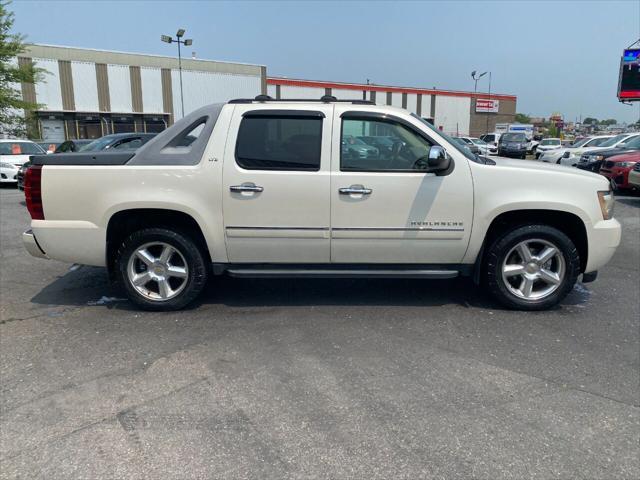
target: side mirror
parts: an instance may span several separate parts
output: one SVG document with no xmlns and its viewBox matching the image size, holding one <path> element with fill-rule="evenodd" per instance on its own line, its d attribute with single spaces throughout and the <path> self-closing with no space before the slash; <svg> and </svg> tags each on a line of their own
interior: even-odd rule
<svg viewBox="0 0 640 480">
<path fill-rule="evenodd" d="M 432 146 L 429 151 L 427 162 L 427 166 L 426 171 L 432 173 L 439 173 L 446 172 L 450 168 L 452 160 L 450 156 L 446 152 L 444 148 L 440 146 Z"/>
</svg>

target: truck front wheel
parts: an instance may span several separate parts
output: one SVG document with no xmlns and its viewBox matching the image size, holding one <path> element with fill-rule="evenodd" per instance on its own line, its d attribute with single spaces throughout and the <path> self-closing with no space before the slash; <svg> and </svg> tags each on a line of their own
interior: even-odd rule
<svg viewBox="0 0 640 480">
<path fill-rule="evenodd" d="M 525 225 L 504 233 L 494 240 L 488 249 L 485 266 L 485 282 L 492 295 L 506 307 L 523 310 L 543 310 L 558 304 L 572 289 L 580 272 L 580 261 L 578 251 L 570 238 L 558 229 L 545 225 Z"/>
<path fill-rule="evenodd" d="M 181 232 L 162 228 L 148 228 L 134 232 L 124 240 L 117 252 L 115 266 L 119 280 L 131 301 L 143 309 L 160 311 L 181 309 L 193 301 L 201 292 L 206 284 L 208 271 L 205 259 L 198 245 L 188 236 Z"/>
</svg>

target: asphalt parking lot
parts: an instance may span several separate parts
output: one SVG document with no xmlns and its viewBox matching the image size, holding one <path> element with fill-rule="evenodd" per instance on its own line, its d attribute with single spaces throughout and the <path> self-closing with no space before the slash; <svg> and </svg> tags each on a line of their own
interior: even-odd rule
<svg viewBox="0 0 640 480">
<path fill-rule="evenodd" d="M 260 478 L 627 478 L 640 478 L 639 438 L 640 434 L 640 197 L 620 197 L 615 212 L 623 227 L 623 244 L 595 283 L 577 286 L 560 308 L 548 312 L 526 313 L 502 310 L 467 281 L 432 282 L 416 280 L 245 280 L 225 278 L 212 282 L 200 302 L 188 311 L 166 314 L 138 312 L 108 286 L 105 270 L 31 258 L 22 247 L 20 234 L 29 223 L 21 192 L 0 188 L 0 426 L 1 478 Z"/>
</svg>

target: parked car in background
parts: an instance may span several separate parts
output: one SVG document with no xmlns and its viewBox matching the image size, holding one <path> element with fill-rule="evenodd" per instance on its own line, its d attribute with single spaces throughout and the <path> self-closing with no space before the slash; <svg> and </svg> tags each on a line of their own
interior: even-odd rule
<svg viewBox="0 0 640 480">
<path fill-rule="evenodd" d="M 560 138 L 547 138 L 541 140 L 536 148 L 535 154 L 535 158 L 538 159 L 543 154 L 549 151 L 556 150 L 562 148 L 562 143 Z"/>
<path fill-rule="evenodd" d="M 18 189 L 23 190 L 24 190 L 24 177 L 26 173 L 26 171 L 31 165 L 31 161 L 26 161 L 17 171 L 16 177 L 17 185 Z"/>
<path fill-rule="evenodd" d="M 80 151 L 85 147 L 93 142 L 95 140 L 87 139 L 76 139 L 72 140 L 68 140 L 59 144 L 54 153 L 68 153 Z"/>
<path fill-rule="evenodd" d="M 82 147 L 82 152 L 98 151 L 111 149 L 124 150 L 134 150 L 140 147 L 157 135 L 156 133 L 121 133 L 119 134 L 112 134 L 104 136 L 93 141 Z"/>
<path fill-rule="evenodd" d="M 388 153 L 392 152 L 394 144 L 400 140 L 390 136 L 359 136 L 357 138 L 374 147 L 377 148 L 380 153 Z"/>
<path fill-rule="evenodd" d="M 359 138 L 355 137 L 346 137 L 342 142 L 342 154 L 352 158 L 373 158 L 378 157 L 379 153 L 378 148 L 368 144 Z"/>
<path fill-rule="evenodd" d="M 38 145 L 44 149 L 46 153 L 54 153 L 60 144 L 61 143 L 41 142 L 37 142 Z"/>
<path fill-rule="evenodd" d="M 522 159 L 525 159 L 528 149 L 528 142 L 525 133 L 510 133 L 501 134 L 498 146 L 498 155 L 508 157 L 514 157 Z"/>
<path fill-rule="evenodd" d="M 4 139 L 0 139 L 0 162 L 13 165 L 18 168 L 28 161 L 30 155 L 39 155 L 47 153 L 41 146 L 29 140 Z"/>
<path fill-rule="evenodd" d="M 640 163 L 640 151 L 633 151 L 608 157 L 603 163 L 600 170 L 600 174 L 610 179 L 613 187 L 617 190 L 622 190 L 634 188 L 633 184 L 629 183 L 629 175 L 633 168 Z"/>
<path fill-rule="evenodd" d="M 640 134 L 636 135 L 632 135 L 620 142 L 618 142 L 616 146 L 611 148 L 604 148 L 605 143 L 611 142 L 613 138 L 603 144 L 599 147 L 591 150 L 587 150 L 580 158 L 579 162 L 575 166 L 583 170 L 591 171 L 597 173 L 599 172 L 604 160 L 610 157 L 624 153 L 640 150 Z"/>
<path fill-rule="evenodd" d="M 497 146 L 492 145 L 487 143 L 483 140 L 479 138 L 473 137 L 463 137 L 477 145 L 480 149 L 482 155 L 497 155 L 498 151 Z"/>
<path fill-rule="evenodd" d="M 499 140 L 502 134 L 497 132 L 495 132 L 486 134 L 480 136 L 481 141 L 482 140 L 489 145 L 495 147 L 496 151 L 496 155 L 498 153 L 497 152 Z"/>
<path fill-rule="evenodd" d="M 473 143 L 469 142 L 464 139 L 460 137 L 452 137 L 460 146 L 464 148 L 469 150 L 472 154 L 477 155 L 481 154 L 479 147 Z"/>
<path fill-rule="evenodd" d="M 4 184 L 9 183 L 17 183 L 17 177 L 19 169 L 17 166 L 12 163 L 2 161 L 0 164 L 0 183 Z"/>
<path fill-rule="evenodd" d="M 628 183 L 630 187 L 640 191 L 640 161 L 635 164 L 635 165 L 628 175 Z"/>
<path fill-rule="evenodd" d="M 539 159 L 544 162 L 560 164 L 567 166 L 572 166 L 576 164 L 582 154 L 582 149 L 597 146 L 603 143 L 612 137 L 610 134 L 605 136 L 595 136 L 580 140 L 569 147 L 549 151 L 544 153 Z"/>
<path fill-rule="evenodd" d="M 484 155 L 497 154 L 497 147 L 490 146 L 485 142 L 475 137 L 458 137 L 466 143 L 477 147 L 479 155 Z"/>
</svg>

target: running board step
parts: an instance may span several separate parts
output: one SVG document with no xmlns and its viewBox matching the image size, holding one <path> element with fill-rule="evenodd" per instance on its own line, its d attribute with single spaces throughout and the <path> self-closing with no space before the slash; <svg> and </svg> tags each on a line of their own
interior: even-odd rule
<svg viewBox="0 0 640 480">
<path fill-rule="evenodd" d="M 281 269 L 275 268 L 242 268 L 234 267 L 226 270 L 226 273 L 233 277 L 246 278 L 271 278 L 275 277 L 292 278 L 409 278 L 432 279 L 450 279 L 458 276 L 460 272 L 453 270 L 405 269 L 407 270 L 395 269 L 304 269 L 285 268 Z"/>
</svg>

